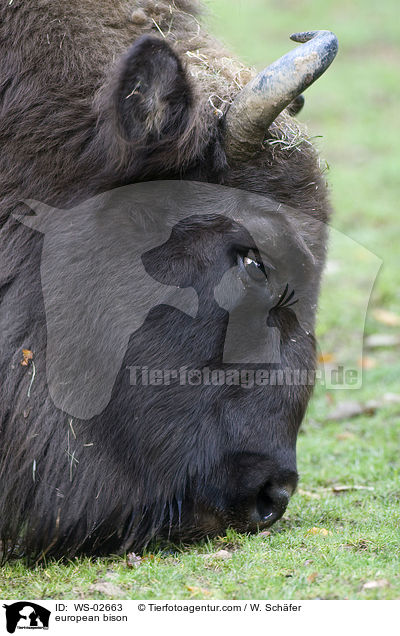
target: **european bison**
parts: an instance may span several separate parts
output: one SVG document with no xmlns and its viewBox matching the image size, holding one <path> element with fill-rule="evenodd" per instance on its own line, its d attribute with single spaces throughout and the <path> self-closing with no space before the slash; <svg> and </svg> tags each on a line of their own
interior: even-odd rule
<svg viewBox="0 0 400 636">
<path fill-rule="evenodd" d="M 193 539 L 222 532 L 229 525 L 245 532 L 270 525 L 283 514 L 297 481 L 295 449 L 297 433 L 311 393 L 315 361 L 314 320 L 326 242 L 324 226 L 329 214 L 326 186 L 314 147 L 293 117 L 302 106 L 301 92 L 323 73 L 337 52 L 336 36 L 326 30 L 292 36 L 301 45 L 256 76 L 232 58 L 201 28 L 195 0 L 35 0 L 14 0 L 0 4 L 1 267 L 0 533 L 5 557 L 18 552 L 36 557 L 47 555 L 100 554 L 142 548 L 153 537 Z M 141 281 L 132 274 L 131 251 L 146 229 L 165 226 L 169 231 L 160 243 L 143 240 L 142 252 L 132 253 L 150 280 L 195 300 L 191 308 L 136 289 Z M 83 384 L 94 370 L 97 407 L 86 391 L 76 397 L 76 360 L 84 366 Z M 269 333 L 278 333 L 278 358 L 256 358 Z M 59 223 L 51 258 L 47 260 L 48 232 L 39 225 L 45 216 L 47 223 Z M 127 342 L 113 376 L 106 365 L 124 336 Z M 140 303 L 150 302 L 140 324 L 130 322 Z M 307 381 L 288 381 L 287 372 L 306 372 Z M 98 328 L 104 312 L 109 312 L 110 332 Z M 86 285 L 88 279 L 96 281 L 96 303 Z M 116 192 L 121 194 L 117 208 L 106 207 Z"/>
</svg>

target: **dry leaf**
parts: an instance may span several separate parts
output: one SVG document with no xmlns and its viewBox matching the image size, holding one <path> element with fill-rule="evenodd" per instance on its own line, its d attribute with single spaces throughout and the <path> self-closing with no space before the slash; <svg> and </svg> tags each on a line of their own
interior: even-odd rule
<svg viewBox="0 0 400 636">
<path fill-rule="evenodd" d="M 334 361 L 335 361 L 335 355 L 332 353 L 321 353 L 318 357 L 318 363 L 323 364 L 330 363 Z"/>
<path fill-rule="evenodd" d="M 314 583 L 318 576 L 318 572 L 312 572 L 307 578 L 307 582 L 310 583 Z"/>
<path fill-rule="evenodd" d="M 327 419 L 332 420 L 342 420 L 354 417 L 363 414 L 363 408 L 361 404 L 357 402 L 349 401 L 347 402 L 343 402 L 338 404 L 334 410 L 329 414 Z"/>
<path fill-rule="evenodd" d="M 307 531 L 307 534 L 312 535 L 314 535 L 327 536 L 332 534 L 332 532 L 324 528 L 313 527 Z"/>
<path fill-rule="evenodd" d="M 121 588 L 121 587 L 114 584 L 108 581 L 101 581 L 101 580 L 90 586 L 89 590 L 89 594 L 97 593 L 104 594 L 108 598 L 121 599 L 126 595 L 126 591 Z"/>
<path fill-rule="evenodd" d="M 232 558 L 232 553 L 227 550 L 222 549 L 213 554 L 213 558 L 221 560 L 227 560 Z"/>
<path fill-rule="evenodd" d="M 328 421 L 329 420 L 339 421 L 349 419 L 361 415 L 373 415 L 376 411 L 381 405 L 375 401 L 370 401 L 364 404 L 354 401 L 345 402 L 339 403 L 336 407 L 327 417 Z"/>
<path fill-rule="evenodd" d="M 371 357 L 367 356 L 363 356 L 359 361 L 359 365 L 362 369 L 366 369 L 366 370 L 375 368 L 377 365 L 377 360 Z"/>
<path fill-rule="evenodd" d="M 385 579 L 381 579 L 379 580 L 375 580 L 367 582 L 363 585 L 362 589 L 364 590 L 382 588 L 386 587 L 390 585 L 389 581 Z"/>
<path fill-rule="evenodd" d="M 373 317 L 379 322 L 388 326 L 400 326 L 400 317 L 394 313 L 386 310 L 377 308 L 372 313 Z"/>
<path fill-rule="evenodd" d="M 355 490 L 357 491 L 359 490 L 363 490 L 374 491 L 374 488 L 369 486 L 353 485 L 339 485 L 331 487 L 334 493 L 338 493 Z"/>
<path fill-rule="evenodd" d="M 400 403 L 400 395 L 392 393 L 387 393 L 383 395 L 383 401 L 386 403 L 391 404 L 395 404 Z"/>
<path fill-rule="evenodd" d="M 315 499 L 319 499 L 321 498 L 319 494 L 304 490 L 300 489 L 297 489 L 297 491 L 300 495 Z"/>
<path fill-rule="evenodd" d="M 348 431 L 343 431 L 345 432 L 339 433 L 340 434 L 336 435 L 336 439 L 340 441 L 351 440 L 356 439 L 356 435 L 355 434 Z"/>
<path fill-rule="evenodd" d="M 23 359 L 21 362 L 21 365 L 24 366 L 28 366 L 29 362 L 29 361 L 33 359 L 33 353 L 31 350 L 27 349 L 22 349 Z"/>
<path fill-rule="evenodd" d="M 267 530 L 264 531 L 260 532 L 259 531 L 259 536 L 267 537 L 271 535 L 271 531 Z"/>
<path fill-rule="evenodd" d="M 326 401 L 329 405 L 333 405 L 334 403 L 334 399 L 331 393 L 327 392 L 326 393 L 325 395 Z"/>
<path fill-rule="evenodd" d="M 192 595 L 199 595 L 197 594 L 207 595 L 207 596 L 211 594 L 211 592 L 209 589 L 193 586 L 186 586 L 186 588 L 190 591 Z"/>
<path fill-rule="evenodd" d="M 370 348 L 389 347 L 396 346 L 400 345 L 400 337 L 392 334 L 372 334 L 365 339 L 365 345 Z"/>
<path fill-rule="evenodd" d="M 202 556 L 206 559 L 208 559 L 227 560 L 232 558 L 232 553 L 226 550 L 222 549 L 214 553 L 210 553 Z"/>
</svg>

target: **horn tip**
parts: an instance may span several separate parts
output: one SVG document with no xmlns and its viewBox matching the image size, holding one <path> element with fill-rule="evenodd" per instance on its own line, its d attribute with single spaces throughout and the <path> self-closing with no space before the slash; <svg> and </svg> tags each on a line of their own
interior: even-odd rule
<svg viewBox="0 0 400 636">
<path fill-rule="evenodd" d="M 290 39 L 295 42 L 304 43 L 312 39 L 316 36 L 319 36 L 336 41 L 337 43 L 337 37 L 332 31 L 328 30 L 309 30 L 311 31 L 297 32 L 290 35 Z"/>
<path fill-rule="evenodd" d="M 314 30 L 312 31 L 298 32 L 290 35 L 290 40 L 300 43 L 304 43 L 309 41 L 315 38 L 316 42 L 322 43 L 331 62 L 333 60 L 337 53 L 339 46 L 337 37 L 332 31 L 326 30 Z"/>
<path fill-rule="evenodd" d="M 290 35 L 290 39 L 295 42 L 304 43 L 306 42 L 314 36 L 316 32 L 314 31 L 309 31 L 305 32 L 297 32 Z"/>
</svg>

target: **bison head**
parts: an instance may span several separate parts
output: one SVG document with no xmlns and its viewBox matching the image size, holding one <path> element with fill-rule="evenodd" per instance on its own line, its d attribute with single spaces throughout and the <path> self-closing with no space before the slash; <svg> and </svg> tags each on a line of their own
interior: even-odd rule
<svg viewBox="0 0 400 636">
<path fill-rule="evenodd" d="M 33 247 L 19 268 L 13 292 L 5 295 L 6 316 L 17 322 L 15 341 L 34 350 L 35 374 L 27 389 L 19 377 L 21 391 L 4 414 L 6 455 L 3 462 L 2 537 L 24 535 L 27 551 L 52 553 L 103 552 L 142 547 L 154 536 L 193 538 L 220 533 L 229 525 L 243 531 L 266 527 L 281 517 L 297 484 L 295 441 L 312 389 L 315 360 L 314 321 L 326 240 L 324 225 L 328 209 L 323 181 L 311 146 L 306 139 L 291 145 L 273 134 L 277 115 L 288 106 L 294 112 L 299 94 L 323 72 L 336 54 L 336 38 L 327 31 L 296 35 L 295 39 L 305 43 L 267 69 L 240 92 L 221 117 L 210 113 L 178 55 L 165 40 L 145 35 L 130 48 L 93 100 L 96 118 L 82 140 L 73 190 L 54 184 L 53 197 L 60 209 L 29 201 L 37 216 L 20 217 L 20 249 L 26 249 L 26 232 L 30 232 Z M 30 435 L 22 441 L 15 415 L 27 406 L 33 420 Z M 18 305 L 18 285 L 25 289 L 28 281 L 33 315 L 25 316 Z M 25 195 L 42 201 L 40 187 L 36 195 L 30 188 Z M 15 384 L 10 380 L 5 391 L 14 396 Z M 10 378 L 24 371 L 14 364 Z"/>
</svg>

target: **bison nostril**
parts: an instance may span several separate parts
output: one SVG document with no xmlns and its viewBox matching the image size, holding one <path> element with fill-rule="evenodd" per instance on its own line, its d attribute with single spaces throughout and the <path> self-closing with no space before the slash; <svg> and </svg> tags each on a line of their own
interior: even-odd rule
<svg viewBox="0 0 400 636">
<path fill-rule="evenodd" d="M 266 522 L 269 518 L 273 516 L 274 512 L 273 511 L 273 502 L 270 496 L 266 492 L 261 491 L 257 497 L 256 504 L 256 509 L 257 515 L 261 523 L 262 522 Z"/>
<path fill-rule="evenodd" d="M 269 485 L 265 485 L 260 491 L 257 496 L 256 503 L 256 515 L 258 519 L 258 523 L 272 523 L 281 517 L 285 511 L 290 497 L 288 490 L 280 487 Z"/>
</svg>

